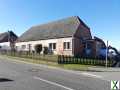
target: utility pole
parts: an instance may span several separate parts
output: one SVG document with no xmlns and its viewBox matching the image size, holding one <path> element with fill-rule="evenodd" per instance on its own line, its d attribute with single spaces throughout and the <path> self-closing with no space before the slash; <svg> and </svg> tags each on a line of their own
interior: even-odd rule
<svg viewBox="0 0 120 90">
<path fill-rule="evenodd" d="M 106 67 L 107 69 L 107 65 L 108 57 L 108 41 L 107 39 L 106 51 Z"/>
</svg>

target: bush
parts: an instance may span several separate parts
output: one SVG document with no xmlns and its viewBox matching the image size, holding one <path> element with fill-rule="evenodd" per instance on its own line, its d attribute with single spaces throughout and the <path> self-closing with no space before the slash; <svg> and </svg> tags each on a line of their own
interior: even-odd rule
<svg viewBox="0 0 120 90">
<path fill-rule="evenodd" d="M 41 44 L 37 44 L 36 46 L 35 44 L 35 49 L 36 53 L 39 53 L 40 54 L 42 50 L 42 45 Z"/>
<path fill-rule="evenodd" d="M 43 55 L 44 54 L 48 54 L 48 47 L 44 47 Z"/>
</svg>

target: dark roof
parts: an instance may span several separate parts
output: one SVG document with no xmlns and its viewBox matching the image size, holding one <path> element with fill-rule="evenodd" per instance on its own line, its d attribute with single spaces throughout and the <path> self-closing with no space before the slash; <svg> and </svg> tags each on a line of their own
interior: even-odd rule
<svg viewBox="0 0 120 90">
<path fill-rule="evenodd" d="M 8 33 L 6 31 L 5 33 L 1 33 L 0 36 L 0 42 L 7 42 L 9 40 L 7 39 Z"/>
<path fill-rule="evenodd" d="M 95 36 L 94 35 L 94 40 L 97 41 L 101 42 L 106 48 L 105 42 L 101 39 Z"/>
<path fill-rule="evenodd" d="M 80 23 L 84 25 L 85 27 L 89 29 L 89 27 L 87 27 L 87 25 L 81 20 L 80 19 L 78 16 L 73 16 L 75 17 L 71 17 L 67 18 L 52 22 L 45 24 L 34 26 L 29 29 L 29 30 L 24 33 L 19 37 L 18 41 L 33 41 L 37 40 L 50 39 L 59 38 L 66 37 L 70 37 L 74 35 L 80 24 Z"/>
<path fill-rule="evenodd" d="M 4 42 L 8 42 L 8 38 L 10 40 L 14 39 L 15 40 L 19 37 L 11 31 L 7 31 L 9 32 L 0 33 L 0 43 Z"/>
</svg>

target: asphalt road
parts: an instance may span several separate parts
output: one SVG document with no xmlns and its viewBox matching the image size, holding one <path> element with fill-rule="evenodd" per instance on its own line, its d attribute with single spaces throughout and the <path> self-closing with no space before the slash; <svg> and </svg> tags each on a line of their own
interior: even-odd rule
<svg viewBox="0 0 120 90">
<path fill-rule="evenodd" d="M 13 81 L 4 81 L 6 82 L 0 81 L 0 90 L 110 90 L 110 84 L 109 80 L 112 78 L 104 78 L 104 73 L 102 72 L 93 72 L 73 71 L 58 69 L 40 65 L 28 64 L 20 62 L 12 61 L 10 60 L 0 59 L 0 78 L 6 78 L 11 80 Z M 108 74 L 109 75 L 107 72 L 106 75 Z"/>
</svg>

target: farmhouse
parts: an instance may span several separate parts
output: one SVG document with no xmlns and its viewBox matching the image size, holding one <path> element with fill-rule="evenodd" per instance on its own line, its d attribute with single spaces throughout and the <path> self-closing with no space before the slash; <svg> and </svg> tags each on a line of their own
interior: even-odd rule
<svg viewBox="0 0 120 90">
<path fill-rule="evenodd" d="M 84 47 L 83 42 L 89 39 L 93 39 L 92 38 L 90 31 L 90 28 L 77 16 L 72 16 L 74 17 L 70 17 L 56 21 L 55 21 L 45 24 L 34 26 L 32 27 L 20 36 L 16 43 L 16 47 L 17 51 L 31 51 L 29 52 L 35 51 L 35 46 L 39 44 L 42 45 L 43 48 L 46 47 L 48 48 L 49 53 L 51 53 L 59 55 L 73 55 L 73 56 L 82 54 L 83 52 Z"/>
<path fill-rule="evenodd" d="M 0 35 L 0 50 L 10 50 L 14 49 L 16 39 L 18 38 L 16 34 L 14 32 L 10 31 L 2 33 Z"/>
</svg>

